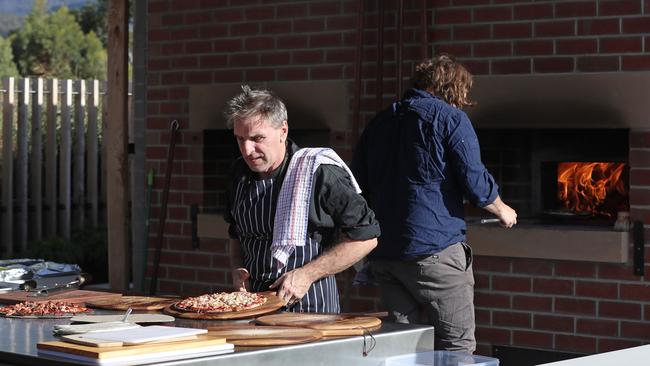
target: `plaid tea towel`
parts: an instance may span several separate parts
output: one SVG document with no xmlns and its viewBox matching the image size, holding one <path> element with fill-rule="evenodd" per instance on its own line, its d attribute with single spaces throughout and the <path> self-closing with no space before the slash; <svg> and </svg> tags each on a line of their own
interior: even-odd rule
<svg viewBox="0 0 650 366">
<path fill-rule="evenodd" d="M 293 156 L 289 164 L 285 178 L 280 191 L 275 215 L 273 237 L 271 248 L 272 257 L 278 261 L 278 270 L 282 269 L 297 246 L 304 246 L 307 239 L 307 233 L 310 199 L 312 189 L 314 172 L 322 164 L 330 164 L 344 168 L 350 177 L 354 188 L 357 193 L 362 193 L 352 173 L 344 162 L 331 148 L 304 148 L 297 151 Z"/>
</svg>

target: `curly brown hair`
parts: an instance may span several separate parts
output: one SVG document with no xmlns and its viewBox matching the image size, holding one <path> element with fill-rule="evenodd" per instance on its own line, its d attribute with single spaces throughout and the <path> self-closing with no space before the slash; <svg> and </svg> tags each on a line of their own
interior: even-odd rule
<svg viewBox="0 0 650 366">
<path fill-rule="evenodd" d="M 415 72 L 412 78 L 413 85 L 419 89 L 425 90 L 441 98 L 451 105 L 457 108 L 462 108 L 466 106 L 472 106 L 477 104 L 469 99 L 467 95 L 471 89 L 473 81 L 471 73 L 451 55 L 445 53 L 441 53 L 416 65 Z"/>
</svg>

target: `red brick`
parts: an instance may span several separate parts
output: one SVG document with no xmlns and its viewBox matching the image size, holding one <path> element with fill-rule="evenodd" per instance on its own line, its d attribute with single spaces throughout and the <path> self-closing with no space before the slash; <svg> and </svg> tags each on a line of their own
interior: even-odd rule
<svg viewBox="0 0 650 366">
<path fill-rule="evenodd" d="M 611 336 L 613 337 L 618 336 L 618 322 L 614 321 L 594 319 L 577 319 L 577 333 L 594 335 L 607 336 Z"/>
<path fill-rule="evenodd" d="M 512 46 L 510 42 L 488 42 L 486 43 L 477 43 L 473 44 L 474 51 L 473 53 L 474 57 L 487 57 L 512 56 Z M 451 54 L 457 55 L 455 52 Z"/>
<path fill-rule="evenodd" d="M 477 328 L 475 337 L 483 342 L 489 342 L 493 344 L 510 344 L 510 331 L 505 329 L 495 328 L 481 326 Z"/>
<path fill-rule="evenodd" d="M 553 42 L 544 40 L 533 40 L 529 41 L 518 41 L 514 43 L 514 53 L 516 56 L 529 55 L 549 55 L 553 54 Z"/>
<path fill-rule="evenodd" d="M 512 20 L 512 8 L 508 6 L 502 7 L 493 7 L 475 8 L 474 13 L 473 22 L 490 22 L 507 21 Z"/>
<path fill-rule="evenodd" d="M 557 54 L 585 54 L 596 53 L 598 47 L 598 43 L 596 39 L 569 39 L 567 40 L 557 40 L 556 43 L 557 50 L 556 51 Z"/>
<path fill-rule="evenodd" d="M 247 80 L 258 81 L 269 81 L 274 79 L 275 77 L 274 70 L 272 69 L 256 69 L 254 70 L 246 70 L 245 72 L 246 78 Z"/>
<path fill-rule="evenodd" d="M 444 41 L 450 41 L 452 37 L 452 33 L 451 28 L 435 27 L 431 30 L 431 31 L 428 38 L 429 42 L 432 43 Z"/>
<path fill-rule="evenodd" d="M 350 49 L 336 49 L 332 50 L 327 50 L 325 54 L 325 58 L 327 63 L 352 63 L 355 59 L 356 54 L 356 50 Z"/>
<path fill-rule="evenodd" d="M 632 148 L 629 152 L 629 163 L 631 167 L 638 168 L 646 168 L 650 167 L 650 151 L 646 150 L 636 149 Z M 635 204 L 640 204 L 634 199 L 630 200 Z M 635 188 L 630 189 L 634 190 Z"/>
<path fill-rule="evenodd" d="M 486 293 L 477 291 L 475 291 L 474 302 L 477 307 L 502 308 L 510 308 L 510 296 L 501 294 Z"/>
<path fill-rule="evenodd" d="M 301 17 L 307 15 L 307 4 L 286 4 L 284 5 L 278 5 L 276 9 L 276 18 L 296 18 Z"/>
<path fill-rule="evenodd" d="M 244 13 L 246 20 L 251 21 L 257 21 L 273 19 L 275 12 L 275 7 L 252 7 L 245 9 Z"/>
<path fill-rule="evenodd" d="M 556 341 L 556 349 L 568 351 L 573 352 L 579 352 L 583 353 L 592 354 L 596 352 L 597 338 L 593 337 L 589 337 L 570 335 L 558 334 L 555 339 Z"/>
<path fill-rule="evenodd" d="M 288 52 L 274 52 L 276 53 L 261 54 L 260 59 L 260 65 L 285 65 L 290 64 L 291 54 Z"/>
<path fill-rule="evenodd" d="M 308 70 L 303 67 L 299 68 L 283 68 L 277 70 L 277 74 L 278 80 L 286 81 L 297 80 L 308 80 Z"/>
<path fill-rule="evenodd" d="M 317 34 L 309 36 L 309 43 L 310 47 L 314 48 L 327 47 L 340 47 L 342 44 L 342 39 L 341 34 L 337 33 L 327 33 L 323 34 Z"/>
<path fill-rule="evenodd" d="M 329 31 L 352 30 L 356 30 L 356 16 L 341 16 L 337 17 L 328 17 L 326 20 L 326 29 Z"/>
<path fill-rule="evenodd" d="M 214 52 L 220 52 L 224 53 L 237 52 L 243 50 L 243 44 L 241 40 L 237 39 L 224 39 L 218 40 L 213 41 L 213 48 Z"/>
<path fill-rule="evenodd" d="M 513 330 L 513 345 L 520 346 L 528 346 L 535 347 L 551 349 L 553 345 L 553 338 L 552 334 L 548 333 L 518 330 Z"/>
<path fill-rule="evenodd" d="M 575 35 L 575 30 L 574 21 L 560 21 L 538 22 L 534 23 L 534 32 L 536 37 L 550 37 L 567 36 L 571 36 Z"/>
<path fill-rule="evenodd" d="M 492 60 L 491 71 L 494 74 L 523 74 L 530 73 L 531 69 L 531 63 L 530 59 L 512 59 L 508 60 Z"/>
<path fill-rule="evenodd" d="M 315 64 L 323 62 L 324 56 L 322 51 L 314 50 L 310 50 L 308 51 L 297 51 L 293 53 L 293 64 Z"/>
<path fill-rule="evenodd" d="M 533 328 L 537 330 L 545 330 L 565 332 L 574 332 L 574 317 L 555 316 L 535 314 L 533 320 Z"/>
<path fill-rule="evenodd" d="M 166 41 L 170 39 L 170 34 L 169 30 L 163 29 L 159 30 L 149 30 L 148 35 L 148 41 L 151 42 L 159 42 Z"/>
<path fill-rule="evenodd" d="M 514 7 L 514 18 L 517 20 L 528 19 L 532 20 L 536 20 L 553 17 L 553 8 L 552 4 L 527 4 L 525 5 L 518 5 Z"/>
<path fill-rule="evenodd" d="M 198 66 L 198 58 L 194 56 L 190 56 L 192 57 L 185 57 L 175 58 L 171 60 L 171 68 L 178 69 L 187 69 L 194 68 Z"/>
<path fill-rule="evenodd" d="M 643 47 L 643 39 L 640 37 L 630 37 L 628 38 L 606 38 L 600 39 L 600 53 L 620 53 L 641 52 Z M 622 64 L 625 65 L 625 60 Z"/>
<path fill-rule="evenodd" d="M 168 11 L 169 7 L 169 2 L 166 0 L 162 0 L 164 1 L 149 1 L 147 5 L 147 9 L 149 13 L 162 13 Z"/>
<path fill-rule="evenodd" d="M 203 69 L 221 67 L 227 66 L 228 62 L 228 57 L 225 55 L 211 55 L 207 56 L 201 56 L 200 59 L 200 64 Z"/>
<path fill-rule="evenodd" d="M 634 188 L 633 187 L 630 191 L 630 200 L 636 204 L 641 205 L 650 205 L 650 189 L 644 189 L 640 188 L 638 189 Z M 648 251 L 646 249 L 646 256 L 648 255 Z M 650 261 L 646 259 L 646 263 Z"/>
<path fill-rule="evenodd" d="M 512 260 L 513 273 L 521 274 L 542 275 L 551 275 L 552 271 L 552 263 L 546 260 L 528 259 L 517 258 Z"/>
<path fill-rule="evenodd" d="M 228 69 L 230 70 L 218 71 L 213 72 L 213 80 L 216 82 L 240 82 L 243 78 L 243 70 L 238 70 Z"/>
<path fill-rule="evenodd" d="M 260 33 L 260 28 L 259 23 L 245 22 L 247 23 L 237 23 L 229 25 L 229 34 L 234 37 L 241 36 L 250 36 L 255 35 Z"/>
<path fill-rule="evenodd" d="M 449 9 L 438 9 L 434 10 L 434 24 L 438 25 L 445 24 L 458 24 L 467 23 L 471 22 L 471 13 L 469 9 L 456 9 L 453 8 Z"/>
<path fill-rule="evenodd" d="M 212 73 L 207 71 L 203 71 L 199 72 L 190 72 L 186 73 L 186 82 L 189 84 L 198 84 L 211 83 L 212 81 Z"/>
<path fill-rule="evenodd" d="M 488 0 L 453 0 L 453 5 L 458 6 L 478 5 L 481 5 L 488 4 L 492 1 Z"/>
<path fill-rule="evenodd" d="M 289 48 L 293 49 L 302 48 L 306 48 L 308 45 L 308 40 L 307 36 L 302 35 L 298 36 L 291 35 L 289 36 L 283 36 L 277 37 L 277 48 Z"/>
<path fill-rule="evenodd" d="M 578 35 L 597 35 L 616 34 L 620 34 L 620 27 L 618 19 L 586 19 L 582 20 L 578 20 Z"/>
<path fill-rule="evenodd" d="M 170 31 L 170 39 L 173 40 L 183 40 L 194 39 L 199 38 L 199 31 L 198 33 L 199 28 L 195 28 L 183 28 L 175 29 Z"/>
<path fill-rule="evenodd" d="M 650 32 L 650 17 L 639 17 L 635 18 L 626 18 L 622 19 L 622 27 L 623 33 L 646 33 Z"/>
<path fill-rule="evenodd" d="M 596 16 L 596 11 L 597 11 L 595 2 L 591 3 L 585 2 L 584 1 L 580 2 L 564 2 L 556 3 L 555 10 L 555 17 L 577 17 Z"/>
<path fill-rule="evenodd" d="M 234 54 L 230 55 L 229 63 L 233 66 L 244 67 L 251 66 L 255 66 L 259 65 L 258 55 L 246 53 L 247 54 Z"/>
<path fill-rule="evenodd" d="M 182 263 L 185 265 L 189 265 L 193 267 L 195 266 L 202 267 L 209 267 L 211 264 L 210 256 L 203 253 L 204 254 L 186 253 L 182 253 Z"/>
<path fill-rule="evenodd" d="M 600 338 L 598 342 L 598 352 L 607 352 L 619 350 L 629 348 L 636 347 L 641 345 L 641 341 L 635 341 L 618 339 L 614 339 Z"/>
<path fill-rule="evenodd" d="M 325 30 L 325 24 L 324 19 L 318 18 L 312 19 L 300 19 L 294 20 L 294 33 L 311 32 L 317 32 Z"/>
<path fill-rule="evenodd" d="M 646 302 L 650 301 L 650 284 L 628 284 L 620 283 L 620 300 L 636 300 Z"/>
<path fill-rule="evenodd" d="M 532 33 L 532 28 L 530 23 L 509 23 L 504 24 L 494 24 L 493 38 L 527 38 L 531 37 Z"/>
<path fill-rule="evenodd" d="M 543 293 L 565 295 L 572 295 L 574 290 L 574 285 L 573 281 L 568 280 L 554 279 L 534 278 L 533 281 L 533 291 L 537 293 Z"/>
<path fill-rule="evenodd" d="M 165 56 L 178 54 L 183 52 L 184 46 L 184 44 L 179 42 L 180 43 L 175 43 L 165 44 L 161 45 L 161 55 Z"/>
<path fill-rule="evenodd" d="M 622 15 L 639 14 L 641 11 L 641 4 L 639 0 L 619 0 L 617 1 L 607 1 L 599 2 L 599 8 L 598 15 L 603 16 Z"/>
<path fill-rule="evenodd" d="M 555 264 L 555 276 L 578 277 L 588 277 L 592 278 L 596 276 L 596 265 L 592 263 L 576 262 L 559 262 Z"/>
<path fill-rule="evenodd" d="M 633 338 L 640 339 L 646 341 L 650 340 L 650 323 L 630 322 L 621 322 L 621 338 Z"/>
<path fill-rule="evenodd" d="M 197 41 L 195 42 L 190 42 L 186 43 L 185 48 L 185 53 L 189 54 L 198 53 L 208 53 L 212 52 L 212 42 L 210 41 Z"/>
<path fill-rule="evenodd" d="M 530 328 L 531 324 L 531 315 L 527 313 L 493 311 L 492 316 L 492 321 L 493 325 L 497 326 L 526 328 Z"/>
<path fill-rule="evenodd" d="M 629 137 L 630 135 L 630 147 L 633 148 L 643 148 L 650 147 L 650 132 L 646 131 L 631 131 Z"/>
<path fill-rule="evenodd" d="M 491 321 L 491 313 L 489 310 L 477 309 L 475 311 L 475 320 L 476 324 L 489 325 L 490 325 Z"/>
<path fill-rule="evenodd" d="M 172 26 L 181 25 L 185 23 L 184 20 L 184 15 L 182 14 L 167 14 L 162 17 L 162 22 L 160 23 L 164 26 Z"/>
<path fill-rule="evenodd" d="M 474 25 L 470 26 L 455 26 L 453 29 L 453 40 L 473 40 L 490 39 L 490 27 L 486 25 L 479 25 L 477 26 Z"/>
<path fill-rule="evenodd" d="M 475 256 L 473 266 L 475 271 L 482 272 L 482 271 L 489 272 L 510 272 L 510 260 L 508 259 L 495 257 L 481 256 Z M 650 133 L 647 135 L 650 136 Z"/>
<path fill-rule="evenodd" d="M 489 67 L 490 69 L 489 61 L 473 61 L 469 60 L 471 61 L 463 61 L 464 64 L 467 69 L 474 75 L 485 75 L 489 74 Z"/>
<path fill-rule="evenodd" d="M 338 65 L 333 66 L 326 66 L 312 67 L 310 71 L 310 79 L 315 80 L 320 80 L 339 79 L 343 77 L 342 70 L 343 72 L 342 66 Z"/>
<path fill-rule="evenodd" d="M 274 49 L 274 37 L 250 37 L 245 40 L 244 45 L 245 50 L 250 51 L 254 51 Z"/>
<path fill-rule="evenodd" d="M 584 72 L 591 72 L 618 71 L 619 67 L 618 57 L 607 57 L 588 56 L 584 57 L 579 57 L 577 61 L 577 70 Z"/>
<path fill-rule="evenodd" d="M 200 11 L 202 12 L 198 12 L 185 14 L 185 23 L 188 24 L 212 23 L 212 14 L 208 12 Z"/>
<path fill-rule="evenodd" d="M 475 282 L 475 289 L 490 289 L 490 276 L 488 275 L 475 274 L 474 276 Z"/>
<path fill-rule="evenodd" d="M 182 263 L 182 257 L 176 253 L 172 253 L 165 251 L 166 252 L 161 252 L 160 257 L 160 263 L 166 265 L 181 265 Z M 168 268 L 170 266 L 164 266 Z"/>
<path fill-rule="evenodd" d="M 180 283 L 176 282 L 163 280 L 159 280 L 159 293 L 162 294 L 168 294 L 178 296 L 181 292 L 181 288 Z"/>
<path fill-rule="evenodd" d="M 556 313 L 578 314 L 581 315 L 596 315 L 596 302 L 592 300 L 569 298 L 555 298 L 555 306 L 554 308 Z"/>
<path fill-rule="evenodd" d="M 340 3 L 336 2 L 311 2 L 309 5 L 309 14 L 312 16 L 322 16 L 340 14 L 341 12 L 341 8 Z"/>
<path fill-rule="evenodd" d="M 531 279 L 526 277 L 499 276 L 494 275 L 496 276 L 492 276 L 492 286 L 493 290 L 499 291 L 520 292 L 531 292 Z"/>
<path fill-rule="evenodd" d="M 467 57 L 472 56 L 471 45 L 467 43 L 454 43 L 452 44 L 440 44 L 434 45 L 435 49 L 434 53 L 438 53 L 445 52 L 454 55 L 457 57 Z M 488 48 L 490 47 L 485 47 Z"/>
<path fill-rule="evenodd" d="M 522 310 L 535 311 L 539 311 L 552 312 L 552 297 L 526 296 L 513 296 L 513 309 Z"/>
<path fill-rule="evenodd" d="M 221 9 L 213 11 L 213 17 L 216 22 L 222 23 L 226 23 L 239 22 L 244 20 L 244 17 L 242 9 L 234 9 Z"/>
<path fill-rule="evenodd" d="M 576 284 L 576 295 L 582 297 L 589 297 L 610 299 L 614 299 L 618 298 L 618 289 L 617 284 L 613 283 L 598 282 L 578 281 Z"/>
<path fill-rule="evenodd" d="M 182 11 L 186 11 L 188 10 L 200 8 L 200 0 L 171 0 L 171 10 Z"/>
<path fill-rule="evenodd" d="M 640 304 L 630 303 L 615 302 L 601 301 L 599 304 L 599 317 L 602 318 L 604 317 L 620 319 L 641 319 L 641 308 Z"/>
<path fill-rule="evenodd" d="M 228 34 L 228 27 L 223 24 L 213 24 L 200 27 L 200 34 L 202 39 L 210 38 L 223 37 Z"/>
<path fill-rule="evenodd" d="M 176 280 L 182 280 L 180 281 L 187 280 L 191 281 L 195 280 L 195 271 L 194 269 L 178 267 L 168 267 L 167 271 L 168 273 L 168 278 L 170 278 Z"/>
<path fill-rule="evenodd" d="M 624 56 L 622 59 L 622 64 L 621 68 L 625 71 L 635 71 L 650 70 L 650 56 L 644 55 L 637 56 Z"/>
<path fill-rule="evenodd" d="M 201 282 L 214 283 L 223 283 L 226 281 L 226 277 L 230 280 L 230 274 L 226 275 L 225 271 L 215 270 L 197 270 L 197 280 Z"/>
<path fill-rule="evenodd" d="M 633 281 L 639 281 L 641 278 L 638 276 L 634 275 L 634 273 L 632 265 L 622 264 L 599 264 L 599 270 L 598 277 L 602 279 L 620 280 Z"/>
<path fill-rule="evenodd" d="M 147 62 L 147 66 L 148 70 L 167 70 L 170 68 L 169 61 L 170 60 L 164 59 L 151 59 Z"/>
</svg>

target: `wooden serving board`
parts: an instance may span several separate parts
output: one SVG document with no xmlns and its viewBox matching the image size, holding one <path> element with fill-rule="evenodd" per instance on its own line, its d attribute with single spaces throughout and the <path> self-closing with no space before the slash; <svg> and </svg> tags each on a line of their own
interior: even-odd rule
<svg viewBox="0 0 650 366">
<path fill-rule="evenodd" d="M 124 318 L 124 314 L 116 315 L 93 315 L 77 314 L 69 320 L 74 323 L 96 323 L 120 321 Z M 129 322 L 138 324 L 147 323 L 161 323 L 172 322 L 176 319 L 172 316 L 155 313 L 156 314 L 131 314 L 128 319 Z"/>
<path fill-rule="evenodd" d="M 206 335 L 202 335 L 194 339 L 186 341 L 158 343 L 153 343 L 131 346 L 105 347 L 99 347 L 83 345 L 59 341 L 50 341 L 37 344 L 37 349 L 53 351 L 83 356 L 93 358 L 109 358 L 144 354 L 192 348 L 198 348 L 212 345 L 225 344 L 225 338 L 211 337 Z"/>
<path fill-rule="evenodd" d="M 180 300 L 176 298 L 148 297 L 146 296 L 122 296 L 119 298 L 109 298 L 86 301 L 86 306 L 96 308 L 114 310 L 126 310 L 130 308 L 133 310 L 142 310 L 151 311 L 160 310 Z"/>
<path fill-rule="evenodd" d="M 221 337 L 225 337 L 227 342 L 239 346 L 271 346 L 297 344 L 312 342 L 322 338 L 322 334 L 318 330 L 306 328 L 292 327 L 261 326 L 249 325 L 224 325 L 220 326 L 209 327 L 209 336 Z"/>
<path fill-rule="evenodd" d="M 343 336 L 362 335 L 366 332 L 378 329 L 381 325 L 381 319 L 374 317 L 345 315 L 339 314 L 319 314 L 297 313 L 281 313 L 262 316 L 256 319 L 257 324 L 276 326 L 302 327 L 314 329 L 320 331 L 325 336 Z"/>
<path fill-rule="evenodd" d="M 279 298 L 274 293 L 268 292 L 260 293 L 267 297 L 267 302 L 259 307 L 247 310 L 232 312 L 225 312 L 221 313 L 217 312 L 212 313 L 202 312 L 204 313 L 182 311 L 175 308 L 174 304 L 168 306 L 162 311 L 167 314 L 176 317 L 192 319 L 215 320 L 240 319 L 254 317 L 258 315 L 267 314 L 276 311 L 286 304 L 285 302 Z"/>
<path fill-rule="evenodd" d="M 122 297 L 122 295 L 118 293 L 114 293 L 74 289 L 72 290 L 59 290 L 44 296 L 34 296 L 34 292 L 19 291 L 0 294 L 0 303 L 7 304 L 15 304 L 27 301 L 31 301 L 36 302 L 58 300 L 73 303 L 86 303 L 87 301 L 91 301 L 103 299 L 116 299 Z"/>
</svg>

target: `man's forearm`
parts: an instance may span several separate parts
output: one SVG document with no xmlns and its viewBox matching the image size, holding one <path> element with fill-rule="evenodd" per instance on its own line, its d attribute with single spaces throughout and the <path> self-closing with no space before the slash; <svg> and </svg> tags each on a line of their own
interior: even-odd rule
<svg viewBox="0 0 650 366">
<path fill-rule="evenodd" d="M 378 239 L 374 238 L 363 241 L 357 241 L 347 240 L 341 242 L 312 261 L 300 268 L 309 276 L 312 282 L 324 277 L 338 273 L 350 267 L 360 260 L 376 247 Z"/>
<path fill-rule="evenodd" d="M 230 239 L 230 244 L 229 242 L 230 248 L 230 256 L 231 270 L 236 268 L 243 267 L 243 263 L 242 254 L 240 243 L 238 239 Z"/>
</svg>

